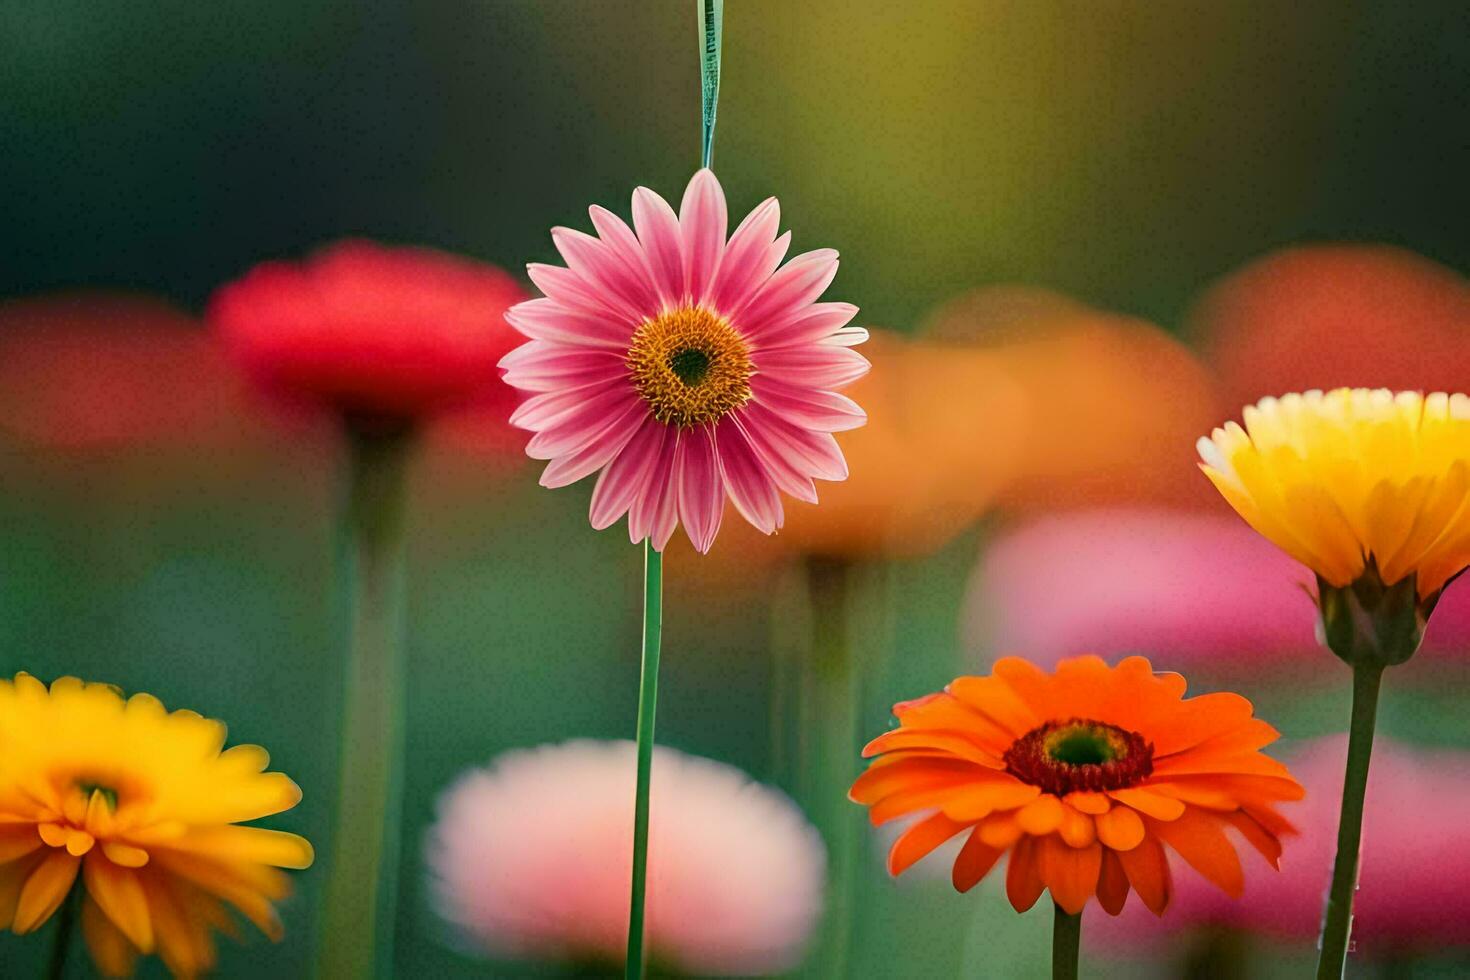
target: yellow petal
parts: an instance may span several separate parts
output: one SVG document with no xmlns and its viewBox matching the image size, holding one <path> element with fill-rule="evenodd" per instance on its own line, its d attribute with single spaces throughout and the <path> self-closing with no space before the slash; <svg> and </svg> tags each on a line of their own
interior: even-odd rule
<svg viewBox="0 0 1470 980">
<path fill-rule="evenodd" d="M 135 872 L 130 869 L 118 867 L 101 855 L 92 855 L 84 863 L 84 878 L 89 894 L 98 906 L 138 950 L 146 954 L 153 950 L 154 936 L 150 913 L 145 895 Z"/>
<path fill-rule="evenodd" d="M 34 931 L 47 921 L 64 900 L 76 877 L 80 860 L 60 849 L 51 852 L 31 874 L 21 889 L 11 929 L 17 934 L 25 934 Z"/>
</svg>

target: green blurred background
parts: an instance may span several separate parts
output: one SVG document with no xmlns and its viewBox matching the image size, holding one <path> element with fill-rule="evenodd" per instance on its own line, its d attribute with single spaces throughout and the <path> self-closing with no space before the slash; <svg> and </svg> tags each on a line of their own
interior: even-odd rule
<svg viewBox="0 0 1470 980">
<path fill-rule="evenodd" d="M 1190 300 L 1214 277 L 1279 244 L 1323 239 L 1395 242 L 1460 270 L 1470 267 L 1466 77 L 1470 13 L 1463 3 L 1077 2 L 764 3 L 727 4 L 724 73 L 715 160 L 735 213 L 778 193 L 798 250 L 831 244 L 845 259 L 832 296 L 859 304 L 865 322 L 910 331 L 937 302 L 978 284 L 1035 283 L 1177 329 Z M 584 226 L 588 202 L 622 211 L 637 183 L 676 196 L 697 162 L 696 30 L 693 3 L 595 0 L 357 3 L 11 0 L 1 5 L 0 298 L 82 286 L 148 290 L 197 311 L 213 288 L 262 258 L 297 254 L 347 233 L 438 246 L 506 266 L 551 259 L 550 225 Z M 304 803 L 272 824 L 306 834 L 326 854 L 339 662 L 331 618 L 337 449 L 322 433 L 282 427 L 264 448 L 226 460 L 166 450 L 51 453 L 0 442 L 0 657 L 5 669 L 107 680 L 229 721 L 233 740 L 261 742 L 306 791 Z M 507 748 L 576 736 L 629 737 L 635 708 L 640 556 L 620 528 L 599 534 L 586 527 L 587 486 L 545 493 L 529 468 L 440 456 L 425 458 L 413 482 L 408 788 L 396 961 L 401 976 L 532 976 L 531 966 L 486 964 L 457 952 L 427 910 L 418 851 L 435 795 L 461 769 Z M 780 578 L 723 589 L 669 589 L 660 742 L 768 774 L 771 634 L 782 627 Z M 960 899 L 942 878 L 888 883 L 874 862 L 856 931 L 864 977 L 955 975 L 963 960 L 998 978 L 1043 975 L 1049 912 L 1014 918 L 993 880 Z M 862 636 L 891 665 L 865 681 L 862 729 L 881 731 L 891 702 L 936 688 L 961 669 L 958 612 L 984 527 L 921 559 L 870 564 L 861 577 L 874 621 Z M 321 875 L 306 871 L 285 911 L 287 941 L 222 948 L 221 976 L 305 976 Z M 1291 737 L 1336 730 L 1346 703 L 1335 687 L 1309 699 L 1247 690 Z M 1388 731 L 1470 746 L 1447 703 L 1390 691 Z M 45 942 L 2 936 L 4 974 L 29 976 Z"/>
</svg>

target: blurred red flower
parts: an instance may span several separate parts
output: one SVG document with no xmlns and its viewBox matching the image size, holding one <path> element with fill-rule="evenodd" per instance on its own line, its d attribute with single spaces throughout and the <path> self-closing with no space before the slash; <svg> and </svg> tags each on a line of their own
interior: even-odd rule
<svg viewBox="0 0 1470 980">
<path fill-rule="evenodd" d="M 1392 246 L 1335 244 L 1288 248 L 1263 257 L 1218 281 L 1199 299 L 1189 317 L 1188 332 L 1199 341 L 1220 376 L 1231 413 L 1263 396 L 1334 387 L 1384 387 L 1394 390 L 1464 391 L 1470 366 L 1470 284 L 1453 270 L 1413 253 Z"/>
<path fill-rule="evenodd" d="M 96 450 L 165 443 L 190 445 L 216 441 L 238 426 L 240 405 L 230 369 L 196 319 L 160 299 L 134 294 L 78 291 L 31 297 L 0 303 L 0 434 L 21 444 L 55 450 Z"/>
<path fill-rule="evenodd" d="M 474 404 L 507 418 L 515 400 L 500 378 L 496 362 L 521 340 L 502 319 L 504 311 L 527 296 L 513 278 L 497 267 L 425 248 L 384 246 L 354 239 L 332 245 L 302 262 L 267 261 L 215 292 L 207 316 L 233 357 L 261 384 L 294 400 L 326 406 L 362 426 L 400 426 Z"/>
</svg>

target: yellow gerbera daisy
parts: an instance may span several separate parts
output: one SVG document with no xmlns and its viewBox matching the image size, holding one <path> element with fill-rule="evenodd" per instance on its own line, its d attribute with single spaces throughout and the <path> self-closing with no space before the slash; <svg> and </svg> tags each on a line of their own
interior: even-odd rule
<svg viewBox="0 0 1470 980">
<path fill-rule="evenodd" d="M 1470 564 L 1470 400 L 1464 395 L 1346 388 L 1267 398 L 1243 410 L 1244 428 L 1232 422 L 1198 443 L 1202 469 L 1229 502 L 1251 526 L 1317 574 L 1326 615 L 1332 602 L 1351 600 L 1372 614 L 1388 602 L 1397 612 L 1417 609 L 1420 619 L 1431 610 L 1445 584 Z M 1351 596 L 1333 596 L 1333 591 L 1351 589 Z"/>
<path fill-rule="evenodd" d="M 214 966 L 213 928 L 232 928 L 227 902 L 275 940 L 283 933 L 272 903 L 289 893 L 290 881 L 278 868 L 306 868 L 314 860 L 311 845 L 298 835 L 236 824 L 290 809 L 302 798 L 298 786 L 284 774 L 264 771 L 270 757 L 260 746 L 238 745 L 223 751 L 225 724 L 182 709 L 169 713 L 158 699 L 141 693 L 126 699 L 112 686 L 63 677 L 48 687 L 23 672 L 12 681 L 0 680 L 0 925 L 22 934 L 37 930 L 62 904 L 79 876 L 85 888 L 82 922 L 87 944 L 100 971 L 109 976 L 129 975 L 139 954 L 157 953 L 175 976 L 191 977 Z"/>
</svg>

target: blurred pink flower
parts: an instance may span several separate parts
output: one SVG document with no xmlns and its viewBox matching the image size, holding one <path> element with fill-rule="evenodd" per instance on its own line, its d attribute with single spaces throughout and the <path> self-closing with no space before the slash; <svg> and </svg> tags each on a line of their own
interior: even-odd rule
<svg viewBox="0 0 1470 980">
<path fill-rule="evenodd" d="M 1470 752 L 1411 748 L 1381 737 L 1375 742 L 1365 816 L 1360 885 L 1355 901 L 1353 935 L 1359 955 L 1407 952 L 1416 947 L 1470 946 L 1470 920 L 1463 912 L 1470 891 L 1470 825 L 1464 818 L 1470 807 Z M 1260 860 L 1245 861 L 1246 888 L 1244 901 L 1231 901 L 1193 875 L 1175 874 L 1175 898 L 1161 920 L 1135 902 L 1117 919 L 1102 915 L 1093 916 L 1086 929 L 1104 945 L 1133 948 L 1141 937 L 1161 935 L 1196 926 L 1220 926 L 1250 930 L 1282 938 L 1314 942 L 1321 924 L 1321 904 L 1331 875 L 1346 748 L 1346 736 L 1336 735 L 1310 741 L 1290 760 L 1290 768 L 1307 788 L 1306 800 L 1286 811 L 1299 830 L 1277 873 Z"/>
<path fill-rule="evenodd" d="M 1304 591 L 1312 575 L 1236 518 L 1167 510 L 1097 509 L 1047 516 L 1008 532 L 987 550 L 971 581 L 965 629 L 968 648 L 1000 654 L 1019 649 L 1043 665 L 1077 653 L 1146 653 L 1165 669 L 1223 656 L 1258 662 L 1304 651 L 1318 657 L 1315 605 Z"/>
<path fill-rule="evenodd" d="M 635 752 L 634 742 L 581 740 L 504 753 L 486 768 L 469 771 L 439 799 L 438 819 L 427 840 L 427 859 L 438 912 L 486 950 L 509 958 L 622 962 L 629 907 Z M 647 932 L 652 961 L 695 975 L 766 975 L 794 967 L 821 912 L 826 854 L 820 838 L 795 805 L 779 792 L 755 783 L 734 767 L 657 747 L 653 765 Z"/>
<path fill-rule="evenodd" d="M 995 656 L 1019 650 L 1043 665 L 1086 652 L 1148 654 L 1162 668 L 1186 667 L 1206 661 L 1235 666 L 1320 656 L 1314 600 L 1303 589 L 1314 589 L 1312 574 L 1235 517 L 1163 509 L 1105 508 L 1046 515 L 1005 532 L 986 550 L 971 579 L 963 630 L 967 649 Z M 1425 636 L 1425 651 L 1470 653 L 1470 585 L 1452 583 L 1444 592 Z"/>
</svg>

